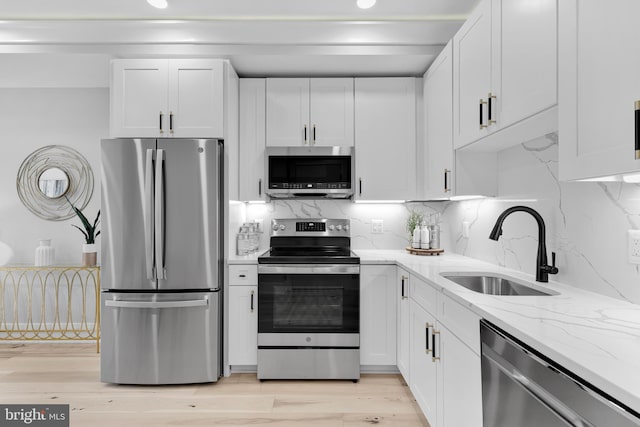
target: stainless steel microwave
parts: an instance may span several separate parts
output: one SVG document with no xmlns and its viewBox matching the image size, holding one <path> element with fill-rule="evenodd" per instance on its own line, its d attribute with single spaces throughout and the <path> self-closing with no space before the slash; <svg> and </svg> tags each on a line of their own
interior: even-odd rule
<svg viewBox="0 0 640 427">
<path fill-rule="evenodd" d="M 267 182 L 266 194 L 273 198 L 350 198 L 353 194 L 354 147 L 323 147 L 316 146 L 312 147 L 266 147 L 266 160 Z"/>
</svg>

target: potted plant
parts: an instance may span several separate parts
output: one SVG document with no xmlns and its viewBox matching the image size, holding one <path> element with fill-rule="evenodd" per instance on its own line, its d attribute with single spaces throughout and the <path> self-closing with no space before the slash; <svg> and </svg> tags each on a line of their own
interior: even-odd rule
<svg viewBox="0 0 640 427">
<path fill-rule="evenodd" d="M 84 266 L 95 266 L 97 262 L 97 250 L 95 244 L 95 238 L 101 233 L 97 229 L 99 222 L 100 214 L 100 210 L 98 210 L 96 217 L 92 225 L 80 209 L 75 206 L 69 201 L 72 208 L 81 221 L 84 228 L 81 228 L 72 224 L 72 226 L 78 229 L 85 237 L 85 243 L 82 248 L 82 262 Z"/>
<path fill-rule="evenodd" d="M 424 215 L 412 210 L 409 214 L 406 225 L 406 229 L 409 235 L 409 246 L 411 246 L 412 238 L 413 240 L 413 235 L 415 228 L 420 226 L 424 219 Z"/>
</svg>

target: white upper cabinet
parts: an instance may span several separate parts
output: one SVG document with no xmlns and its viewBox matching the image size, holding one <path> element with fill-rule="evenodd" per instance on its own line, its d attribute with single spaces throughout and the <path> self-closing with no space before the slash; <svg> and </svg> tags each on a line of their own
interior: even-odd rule
<svg viewBox="0 0 640 427">
<path fill-rule="evenodd" d="M 434 61 L 424 76 L 423 82 L 424 86 L 425 140 L 424 155 L 424 167 L 426 198 L 446 198 L 453 195 L 454 177 L 453 124 L 453 93 L 452 60 L 453 50 L 450 41 Z"/>
<path fill-rule="evenodd" d="M 420 197 L 426 199 L 440 199 L 455 196 L 493 196 L 497 194 L 497 156 L 495 152 L 485 151 L 454 150 L 453 143 L 453 55 L 452 42 L 449 42 L 424 75 L 424 94 L 425 140 L 423 164 L 427 166 L 424 169 L 424 193 Z"/>
<path fill-rule="evenodd" d="M 634 102 L 640 100 L 640 59 L 637 32 L 640 2 L 633 0 L 618 0 L 605 2 L 593 0 L 560 0 L 559 5 L 560 41 L 559 47 L 560 71 L 559 78 L 560 86 L 559 171 L 561 180 L 585 179 L 619 174 L 640 172 L 640 160 L 636 160 L 634 154 Z"/>
<path fill-rule="evenodd" d="M 355 78 L 355 134 L 356 200 L 408 200 L 416 198 L 416 85 L 421 84 L 414 78 Z"/>
<path fill-rule="evenodd" d="M 112 61 L 111 102 L 111 137 L 199 137 L 224 138 L 224 61 L 211 59 L 125 59 Z"/>
<path fill-rule="evenodd" d="M 459 148 L 489 136 L 483 144 L 488 147 L 491 143 L 496 150 L 557 130 L 557 87 L 557 0 L 483 0 L 454 37 L 454 147 Z"/>
<path fill-rule="evenodd" d="M 496 27 L 500 29 L 499 36 L 500 47 L 495 55 L 493 68 L 502 74 L 495 80 L 500 84 L 493 89 L 496 93 L 497 127 L 508 126 L 539 112 L 543 111 L 557 104 L 557 0 L 501 0 L 500 5 L 499 23 Z"/>
<path fill-rule="evenodd" d="M 491 67 L 492 63 L 492 25 L 491 21 L 492 4 L 491 0 L 483 0 L 474 11 L 453 38 L 454 62 L 454 147 L 458 148 L 483 137 L 488 134 L 487 97 L 492 87 Z"/>
<path fill-rule="evenodd" d="M 354 115 L 353 78 L 268 78 L 266 85 L 266 146 L 298 146 L 302 145 L 353 146 Z"/>
<path fill-rule="evenodd" d="M 266 80 L 259 78 L 240 79 L 240 131 L 239 146 L 240 150 L 239 175 L 240 184 L 239 193 L 239 199 L 243 201 L 260 200 L 265 200 L 265 156 L 265 111 L 266 103 L 265 98 Z"/>
</svg>

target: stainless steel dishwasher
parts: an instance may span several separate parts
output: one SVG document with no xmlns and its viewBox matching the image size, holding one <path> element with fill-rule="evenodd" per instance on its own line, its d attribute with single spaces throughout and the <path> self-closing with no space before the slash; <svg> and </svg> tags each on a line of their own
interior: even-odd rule
<svg viewBox="0 0 640 427">
<path fill-rule="evenodd" d="M 640 426 L 640 416 L 637 412 L 615 400 L 487 321 L 481 320 L 482 363 L 483 427 L 550 427 L 563 426 L 586 427 L 617 427 Z"/>
</svg>

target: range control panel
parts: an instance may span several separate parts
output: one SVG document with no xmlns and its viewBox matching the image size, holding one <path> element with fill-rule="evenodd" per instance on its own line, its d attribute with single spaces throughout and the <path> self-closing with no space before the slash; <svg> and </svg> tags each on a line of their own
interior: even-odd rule
<svg viewBox="0 0 640 427">
<path fill-rule="evenodd" d="M 273 219 L 271 225 L 271 236 L 298 236 L 302 235 L 327 236 L 350 236 L 350 219 Z"/>
</svg>

